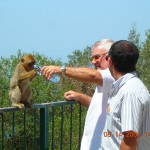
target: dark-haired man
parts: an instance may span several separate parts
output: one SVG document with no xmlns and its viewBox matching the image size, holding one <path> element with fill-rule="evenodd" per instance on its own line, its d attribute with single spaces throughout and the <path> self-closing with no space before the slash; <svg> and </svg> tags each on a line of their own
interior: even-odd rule
<svg viewBox="0 0 150 150">
<path fill-rule="evenodd" d="M 138 60 L 139 56 L 139 51 L 134 44 L 130 42 L 125 40 L 121 40 L 116 42 L 112 45 L 108 54 L 108 58 L 109 68 L 111 73 L 115 80 L 113 84 L 109 95 L 108 102 L 107 117 L 105 125 L 105 129 L 102 136 L 101 150 L 136 150 L 134 149 L 141 150 L 150 150 L 150 96 L 148 91 L 146 87 L 142 82 L 137 76 L 135 72 L 136 68 L 136 64 Z"/>
</svg>

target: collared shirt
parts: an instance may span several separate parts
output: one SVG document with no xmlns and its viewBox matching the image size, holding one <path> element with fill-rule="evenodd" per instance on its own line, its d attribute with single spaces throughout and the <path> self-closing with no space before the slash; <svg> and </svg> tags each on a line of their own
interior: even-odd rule
<svg viewBox="0 0 150 150">
<path fill-rule="evenodd" d="M 140 150 L 149 150 L 150 148 L 150 96 L 148 91 L 144 84 L 141 81 L 136 75 L 135 73 L 128 73 L 123 76 L 113 83 L 111 92 L 110 93 L 108 101 L 107 117 L 105 127 L 105 131 L 103 132 L 102 139 L 101 149 L 108 150 L 118 150 L 120 146 L 121 142 L 123 138 L 123 134 L 122 133 L 126 131 L 132 131 L 137 132 L 141 135 L 138 141 L 137 149 Z M 134 135 L 127 135 L 130 137 L 136 136 Z"/>
</svg>

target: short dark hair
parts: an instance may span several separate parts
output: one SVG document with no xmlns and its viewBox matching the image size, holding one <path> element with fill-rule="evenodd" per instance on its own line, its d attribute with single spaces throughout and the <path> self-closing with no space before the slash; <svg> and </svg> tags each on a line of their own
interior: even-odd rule
<svg viewBox="0 0 150 150">
<path fill-rule="evenodd" d="M 121 40 L 116 42 L 111 46 L 109 53 L 109 57 L 111 57 L 112 61 L 113 64 L 116 70 L 120 72 L 125 73 L 132 72 L 136 70 L 136 67 L 135 67 L 139 57 L 139 51 L 137 47 L 131 42 L 125 40 Z"/>
</svg>

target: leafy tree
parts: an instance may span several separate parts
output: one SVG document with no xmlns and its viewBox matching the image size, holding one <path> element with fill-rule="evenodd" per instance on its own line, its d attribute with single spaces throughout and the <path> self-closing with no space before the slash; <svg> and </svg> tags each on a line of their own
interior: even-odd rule
<svg viewBox="0 0 150 150">
<path fill-rule="evenodd" d="M 139 77 L 145 84 L 150 91 L 150 79 L 149 81 L 150 75 L 150 68 L 149 70 L 150 62 L 150 58 L 149 60 L 150 56 L 150 30 L 147 30 L 145 33 L 145 41 L 141 42 L 141 38 L 140 33 L 137 32 L 136 26 L 134 23 L 129 33 L 128 40 L 134 43 L 135 43 L 135 45 L 139 48 L 140 52 L 140 56 L 137 64 L 137 72 L 139 76 Z"/>
<path fill-rule="evenodd" d="M 91 58 L 91 47 L 86 47 L 83 51 L 77 50 L 74 51 L 72 55 L 68 55 L 68 58 L 69 60 L 67 65 L 69 66 L 76 67 L 91 67 L 90 56 Z M 92 96 L 94 91 L 94 87 L 95 87 L 93 84 L 83 83 L 76 81 L 72 79 L 69 79 L 68 81 L 72 86 L 73 84 L 72 89 L 73 90 L 74 90 L 78 92 L 79 92 Z"/>
<path fill-rule="evenodd" d="M 149 60 L 150 56 L 150 30 L 147 30 L 145 33 L 146 39 L 142 44 L 141 57 L 140 61 L 139 70 L 141 73 L 141 78 L 144 82 L 145 84 L 148 88 L 150 91 L 150 79 L 149 81 L 150 77 L 150 66 L 149 68 L 150 64 L 150 58 Z"/>
<path fill-rule="evenodd" d="M 132 26 L 129 33 L 128 38 L 128 40 L 132 42 L 140 49 L 141 47 L 141 43 L 140 36 L 141 38 L 140 32 L 139 34 L 136 28 L 136 24 L 132 24 Z"/>
<path fill-rule="evenodd" d="M 74 49 L 73 54 L 68 55 L 68 60 L 69 58 L 68 64 L 69 66 L 82 67 L 80 66 L 84 67 L 82 66 L 86 67 L 84 66 L 88 67 L 90 61 L 91 51 L 91 47 L 88 47 L 84 49 L 83 52 L 79 50 L 75 50 Z"/>
</svg>

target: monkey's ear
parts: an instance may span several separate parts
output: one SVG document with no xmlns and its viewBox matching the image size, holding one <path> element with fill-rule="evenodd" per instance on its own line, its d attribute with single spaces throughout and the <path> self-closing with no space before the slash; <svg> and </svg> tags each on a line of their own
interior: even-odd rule
<svg viewBox="0 0 150 150">
<path fill-rule="evenodd" d="M 22 64 L 24 61 L 23 57 L 21 60 Z"/>
</svg>

